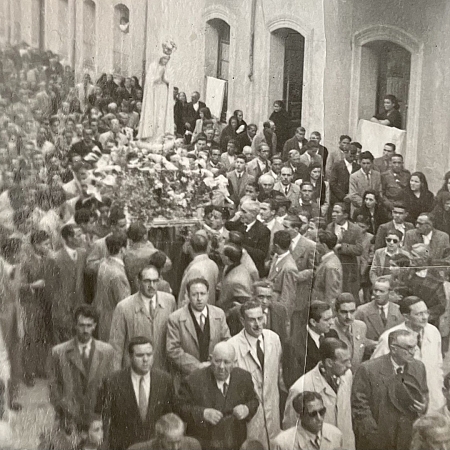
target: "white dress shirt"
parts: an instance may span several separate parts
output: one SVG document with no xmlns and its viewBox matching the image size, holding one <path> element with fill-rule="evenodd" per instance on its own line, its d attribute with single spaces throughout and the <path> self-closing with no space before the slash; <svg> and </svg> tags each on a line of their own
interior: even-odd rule
<svg viewBox="0 0 450 450">
<path fill-rule="evenodd" d="M 226 382 L 228 389 L 230 385 L 230 376 L 228 376 L 228 378 L 226 380 L 222 381 L 220 381 L 216 379 L 216 383 L 219 390 L 223 393 L 223 387 Z"/>
<path fill-rule="evenodd" d="M 430 245 L 431 239 L 432 239 L 433 231 L 429 231 L 431 232 L 426 235 L 422 235 L 422 237 L 424 244 L 429 245 Z"/>
<path fill-rule="evenodd" d="M 245 331 L 244 330 L 244 334 L 249 344 L 252 348 L 256 355 L 257 351 L 257 343 L 259 340 L 261 349 L 262 350 L 264 354 L 264 339 L 262 335 L 258 338 L 252 336 Z"/>
<path fill-rule="evenodd" d="M 197 322 L 200 327 L 201 325 L 201 315 L 203 315 L 205 319 L 205 323 L 208 316 L 208 309 L 206 305 L 203 310 L 199 312 L 192 308 L 192 311 Z"/>
<path fill-rule="evenodd" d="M 78 348 L 81 356 L 83 357 L 85 353 L 85 347 L 87 351 L 87 355 L 90 355 L 92 342 L 92 337 L 87 343 L 81 344 L 83 343 L 78 342 Z"/>
<path fill-rule="evenodd" d="M 386 305 L 381 306 L 377 305 L 378 309 L 380 313 L 381 316 L 381 309 L 383 310 L 385 315 L 386 319 L 388 318 L 388 313 L 389 303 L 384 304 Z"/>
<path fill-rule="evenodd" d="M 308 326 L 307 329 L 309 334 L 315 343 L 318 349 L 319 347 L 320 349 L 320 338 L 322 337 L 321 335 L 317 333 Z"/>
<path fill-rule="evenodd" d="M 296 237 L 292 239 L 290 248 L 293 250 L 297 245 L 301 237 L 300 233 L 299 235 L 298 233 Z"/>
<path fill-rule="evenodd" d="M 139 399 L 140 385 L 141 379 L 143 376 L 144 380 L 144 388 L 146 396 L 146 398 L 149 398 L 151 381 L 150 376 L 150 371 L 145 375 L 140 375 L 131 370 L 131 377 L 133 388 L 136 398 L 138 406 L 139 406 Z"/>
<path fill-rule="evenodd" d="M 351 162 L 350 164 L 344 157 L 344 162 L 347 169 L 350 175 L 351 175 L 353 170 L 353 166 Z"/>
<path fill-rule="evenodd" d="M 143 301 L 145 307 L 148 313 L 150 314 L 151 309 L 150 308 L 150 304 L 152 305 L 152 309 L 155 310 L 156 306 L 156 296 L 154 296 L 151 298 L 144 296 L 141 292 L 141 297 Z"/>
<path fill-rule="evenodd" d="M 247 225 L 246 226 L 246 232 L 248 232 L 256 222 L 256 220 L 254 220 L 254 221 Z"/>
<path fill-rule="evenodd" d="M 66 251 L 69 255 L 72 260 L 75 261 L 77 260 L 77 252 L 76 250 L 71 248 L 64 244 L 64 247 Z"/>
</svg>

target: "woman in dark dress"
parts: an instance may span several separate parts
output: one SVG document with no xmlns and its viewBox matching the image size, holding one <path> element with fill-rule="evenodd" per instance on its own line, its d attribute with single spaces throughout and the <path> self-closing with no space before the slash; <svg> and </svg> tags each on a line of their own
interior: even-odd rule
<svg viewBox="0 0 450 450">
<path fill-rule="evenodd" d="M 229 140 L 236 140 L 237 134 L 236 135 L 236 130 L 238 126 L 238 120 L 235 116 L 231 116 L 229 119 L 228 124 L 222 131 L 220 139 L 220 148 L 222 153 L 225 153 L 227 150 L 227 145 Z"/>
<path fill-rule="evenodd" d="M 363 195 L 362 206 L 356 210 L 353 215 L 353 219 L 355 222 L 358 216 L 362 216 L 368 225 L 367 231 L 371 234 L 376 235 L 378 228 L 380 225 L 389 221 L 389 217 L 380 200 L 379 196 L 376 191 L 372 190 L 366 190 Z"/>
<path fill-rule="evenodd" d="M 434 197 L 433 193 L 429 191 L 427 181 L 425 175 L 421 172 L 414 172 L 411 176 L 409 186 L 406 193 L 406 204 L 408 213 L 409 213 L 407 221 L 415 224 L 418 216 L 423 212 L 429 212 L 433 209 L 434 201 Z"/>
<path fill-rule="evenodd" d="M 273 105 L 274 109 L 273 113 L 270 115 L 269 120 L 273 121 L 275 125 L 275 131 L 277 138 L 277 153 L 281 153 L 283 149 L 284 145 L 286 141 L 289 137 L 290 121 L 288 114 L 285 109 L 284 103 L 280 100 L 276 100 Z"/>
<path fill-rule="evenodd" d="M 185 124 L 188 120 L 188 104 L 186 94 L 183 92 L 179 92 L 177 99 L 174 106 L 174 120 L 176 127 L 178 135 L 184 136 L 185 130 L 186 132 Z"/>
<path fill-rule="evenodd" d="M 434 219 L 434 227 L 439 230 L 444 232 L 450 235 L 450 192 L 446 191 L 441 191 L 436 198 L 436 205 L 432 212 Z"/>
<path fill-rule="evenodd" d="M 384 111 L 372 117 L 370 121 L 374 122 L 391 127 L 402 129 L 402 118 L 400 112 L 398 111 L 400 107 L 397 98 L 393 95 L 386 95 L 384 98 Z"/>
</svg>

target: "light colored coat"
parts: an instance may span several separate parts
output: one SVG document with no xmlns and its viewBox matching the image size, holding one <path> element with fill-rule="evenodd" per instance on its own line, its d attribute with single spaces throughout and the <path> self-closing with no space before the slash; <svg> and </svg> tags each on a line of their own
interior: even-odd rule
<svg viewBox="0 0 450 450">
<path fill-rule="evenodd" d="M 280 433 L 272 443 L 271 450 L 313 450 L 312 444 L 307 434 L 301 426 L 297 427 L 293 427 Z M 346 447 L 343 446 L 343 435 L 341 431 L 334 426 L 324 422 L 322 429 L 322 438 L 320 446 L 320 450 L 335 450 Z"/>
<path fill-rule="evenodd" d="M 280 182 L 282 181 L 277 181 L 275 184 L 273 189 L 277 191 L 282 193 L 285 197 L 291 201 L 291 207 L 296 208 L 300 207 L 299 206 L 300 192 L 300 188 L 297 184 L 293 183 L 290 184 L 288 194 L 287 192 L 287 196 L 285 192 L 285 186 Z"/>
<path fill-rule="evenodd" d="M 348 370 L 344 375 L 340 377 L 340 383 L 337 394 L 332 388 L 320 372 L 318 363 L 316 367 L 308 372 L 300 378 L 291 386 L 286 403 L 285 412 L 283 420 L 283 428 L 286 430 L 296 425 L 298 415 L 295 411 L 292 404 L 294 398 L 299 394 L 306 391 L 310 391 L 319 393 L 327 410 L 324 418 L 324 422 L 335 426 L 343 433 L 343 443 L 342 448 L 349 450 L 355 450 L 355 440 L 352 426 L 351 405 L 352 371 Z M 303 449 L 308 447 L 300 447 Z"/>
<path fill-rule="evenodd" d="M 259 400 L 259 406 L 255 415 L 247 425 L 247 439 L 256 439 L 263 443 L 266 449 L 270 449 L 270 442 L 280 433 L 279 392 L 282 348 L 278 335 L 269 329 L 263 329 L 264 347 L 264 375 L 262 371 L 256 352 L 250 344 L 243 330 L 229 340 L 229 342 L 234 348 L 236 352 L 236 366 L 249 372 L 252 376 L 253 384 Z"/>
<path fill-rule="evenodd" d="M 187 305 L 169 315 L 167 330 L 167 357 L 180 372 L 184 375 L 190 374 L 201 366 L 198 339 L 193 321 Z M 208 316 L 210 323 L 210 335 L 209 352 L 211 353 L 217 343 L 231 338 L 224 311 L 217 307 L 208 304 Z"/>
<path fill-rule="evenodd" d="M 98 309 L 100 316 L 98 326 L 98 333 L 99 339 L 106 342 L 109 340 L 111 324 L 113 313 L 118 303 L 122 300 L 131 295 L 130 286 L 125 271 L 124 264 L 118 258 L 108 257 L 100 264 L 96 287 L 96 292 L 93 304 Z"/>
<path fill-rule="evenodd" d="M 252 296 L 252 289 L 253 279 L 245 267 L 241 263 L 239 265 L 230 270 L 223 278 L 221 283 L 220 298 L 217 305 L 227 313 L 233 305 L 233 299 L 237 297 L 246 297 L 250 299 Z"/>
<path fill-rule="evenodd" d="M 114 312 L 111 325 L 110 338 L 110 342 L 114 349 L 114 369 L 119 370 L 129 366 L 128 345 L 131 338 L 138 336 L 143 336 L 149 338 L 153 344 L 154 356 L 153 368 L 166 369 L 166 334 L 168 317 L 176 308 L 175 299 L 172 294 L 157 291 L 156 298 L 157 305 L 154 318 L 149 314 L 139 293 L 134 294 L 123 300 L 118 304 Z"/>
<path fill-rule="evenodd" d="M 383 247 L 378 249 L 375 251 L 371 267 L 369 273 L 370 280 L 373 285 L 377 278 L 383 275 L 383 271 L 385 265 L 387 248 Z M 399 249 L 397 253 L 399 254 L 403 254 L 410 257 L 409 253 L 401 249 Z M 389 267 L 386 268 L 389 269 Z"/>
<path fill-rule="evenodd" d="M 417 345 L 414 358 L 420 361 L 425 365 L 428 389 L 429 391 L 429 399 L 428 412 L 437 412 L 446 403 L 442 392 L 444 375 L 443 374 L 443 364 L 441 344 L 441 336 L 437 328 L 431 324 L 427 324 L 424 329 L 421 350 Z M 371 358 L 374 359 L 389 353 L 388 338 L 389 334 L 396 330 L 408 330 L 405 322 L 388 330 L 381 335 L 377 346 Z"/>
<path fill-rule="evenodd" d="M 349 198 L 352 204 L 351 215 L 353 215 L 354 209 L 362 207 L 362 197 L 365 191 L 372 189 L 381 195 L 382 190 L 381 181 L 381 176 L 379 172 L 375 170 L 371 170 L 370 177 L 370 184 L 368 181 L 366 176 L 361 169 L 356 172 L 350 175 L 349 186 Z"/>
<path fill-rule="evenodd" d="M 323 256 L 322 260 L 315 273 L 314 278 L 314 283 L 312 295 L 312 300 L 320 300 L 333 305 L 337 297 L 342 293 L 343 281 L 343 271 L 341 262 L 334 252 L 330 252 L 329 254 Z"/>
<path fill-rule="evenodd" d="M 109 256 L 109 253 L 106 244 L 106 238 L 112 234 L 108 234 L 108 235 L 95 241 L 92 247 L 91 253 L 87 256 L 86 265 L 86 272 L 91 275 L 95 275 L 98 273 L 99 265 L 103 259 Z"/>
<path fill-rule="evenodd" d="M 208 303 L 214 305 L 216 301 L 216 291 L 219 275 L 219 270 L 217 264 L 209 258 L 207 254 L 202 254 L 194 257 L 194 258 L 185 270 L 183 276 L 180 287 L 178 298 L 178 307 L 182 307 L 189 303 L 187 288 L 187 285 L 190 280 L 196 278 L 204 278 L 208 281 L 209 287 L 209 298 Z"/>
</svg>

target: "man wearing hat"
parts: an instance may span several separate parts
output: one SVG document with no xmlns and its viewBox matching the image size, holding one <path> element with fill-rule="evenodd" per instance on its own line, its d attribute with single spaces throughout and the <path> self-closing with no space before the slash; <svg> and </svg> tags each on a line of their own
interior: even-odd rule
<svg viewBox="0 0 450 450">
<path fill-rule="evenodd" d="M 397 330 L 407 330 L 417 335 L 417 346 L 414 353 L 414 358 L 420 361 L 425 365 L 429 392 L 429 406 L 428 411 L 433 412 L 438 411 L 445 403 L 442 390 L 444 385 L 443 378 L 443 364 L 441 346 L 441 337 L 440 333 L 436 327 L 428 323 L 429 315 L 429 311 L 426 304 L 421 298 L 414 296 L 410 296 L 403 299 L 399 302 L 400 311 L 404 318 L 405 322 L 392 328 L 381 335 L 377 346 L 372 356 L 372 360 L 389 353 L 388 339 L 391 332 Z"/>
<path fill-rule="evenodd" d="M 351 397 L 353 421 L 357 450 L 409 450 L 411 441 L 412 426 L 415 420 L 426 412 L 428 403 L 428 392 L 425 367 L 423 363 L 414 359 L 414 354 L 417 344 L 417 338 L 415 334 L 407 330 L 398 329 L 390 333 L 388 339 L 389 353 L 378 358 L 363 363 L 357 371 L 354 378 Z"/>
</svg>

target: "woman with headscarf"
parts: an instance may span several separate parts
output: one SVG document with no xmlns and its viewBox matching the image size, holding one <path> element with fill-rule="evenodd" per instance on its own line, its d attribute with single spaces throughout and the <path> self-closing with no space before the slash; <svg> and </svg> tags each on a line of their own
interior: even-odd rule
<svg viewBox="0 0 450 450">
<path fill-rule="evenodd" d="M 433 210 L 432 214 L 434 218 L 434 227 L 439 230 L 444 232 L 450 235 L 450 192 L 446 191 L 442 191 L 436 198 L 436 205 Z"/>
<path fill-rule="evenodd" d="M 284 145 L 287 139 L 289 138 L 290 120 L 289 116 L 285 109 L 283 101 L 279 100 L 276 100 L 273 105 L 274 110 L 270 116 L 269 119 L 274 122 L 275 126 L 275 131 L 277 138 L 277 147 L 276 152 L 281 153 Z"/>
<path fill-rule="evenodd" d="M 223 154 L 227 151 L 227 147 L 228 141 L 232 140 L 236 140 L 237 137 L 236 130 L 238 126 L 238 120 L 235 116 L 231 116 L 228 121 L 228 124 L 222 131 L 220 139 L 220 148 Z"/>
<path fill-rule="evenodd" d="M 406 203 L 408 214 L 408 222 L 415 224 L 418 216 L 423 212 L 429 212 L 433 209 L 434 201 L 434 197 L 433 193 L 429 191 L 426 176 L 421 172 L 414 172 L 411 176 L 409 185 L 406 192 Z"/>
</svg>

